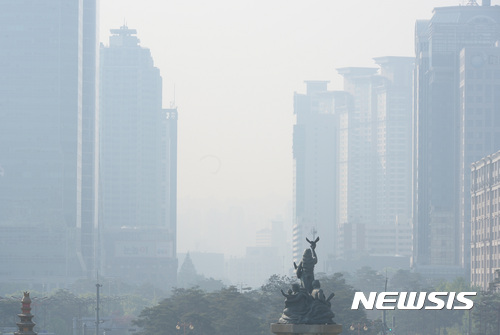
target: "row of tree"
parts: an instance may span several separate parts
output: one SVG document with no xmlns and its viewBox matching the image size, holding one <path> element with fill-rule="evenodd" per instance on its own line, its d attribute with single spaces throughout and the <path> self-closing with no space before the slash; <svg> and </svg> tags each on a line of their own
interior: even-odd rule
<svg viewBox="0 0 500 335">
<path fill-rule="evenodd" d="M 150 286 L 129 287 L 122 283 L 105 282 L 105 285 L 121 286 L 119 291 L 102 288 L 101 314 L 104 318 L 113 320 L 114 326 L 124 329 L 134 327 L 140 335 L 164 334 L 195 335 L 229 334 L 246 335 L 269 334 L 269 325 L 279 319 L 284 307 L 284 298 L 279 290 L 287 291 L 297 279 L 274 275 L 259 289 L 241 292 L 234 286 L 208 290 L 199 287 L 177 288 L 168 293 Z M 385 274 L 381 274 L 370 268 L 363 268 L 352 274 L 317 275 L 325 294 L 335 293 L 331 308 L 335 314 L 334 321 L 343 325 L 345 334 L 361 334 L 372 335 L 384 333 L 384 318 L 380 311 L 350 310 L 355 291 L 372 292 L 390 291 L 399 292 L 429 292 L 433 291 L 450 292 L 477 291 L 460 278 L 454 281 L 431 284 L 417 274 L 401 270 L 393 272 L 387 279 Z M 500 334 L 500 295 L 494 291 L 480 292 L 474 302 L 474 307 L 471 311 L 455 310 L 388 310 L 385 316 L 387 328 L 391 329 L 391 334 L 420 335 L 455 335 L 462 334 L 487 335 Z M 66 290 L 58 290 L 47 296 L 32 291 L 34 320 L 37 324 L 36 331 L 44 331 L 59 334 L 83 334 L 81 326 L 85 319 L 93 321 L 95 314 L 95 283 L 83 281 L 71 288 L 74 293 Z M 11 298 L 0 298 L 0 327 L 15 327 L 20 309 L 20 291 Z M 78 327 L 74 331 L 75 321 Z"/>
<path fill-rule="evenodd" d="M 193 325 L 189 329 L 189 335 L 245 335 L 270 334 L 270 324 L 277 322 L 283 312 L 284 304 L 280 290 L 287 291 L 296 280 L 290 278 L 274 275 L 260 289 L 242 293 L 234 285 L 211 293 L 195 288 L 174 290 L 172 296 L 162 301 L 157 306 L 146 308 L 133 323 L 141 329 L 140 335 L 165 334 L 173 334 L 177 325 Z M 323 290 L 328 293 L 335 292 L 332 309 L 336 315 L 335 319 L 347 324 L 358 322 L 369 324 L 364 310 L 351 310 L 352 297 L 355 291 L 353 287 L 347 284 L 341 273 L 330 277 L 324 276 L 320 278 Z M 375 330 L 371 330 L 368 334 L 376 334 Z M 184 331 L 184 326 L 180 330 Z"/>
<path fill-rule="evenodd" d="M 332 309 L 336 315 L 334 320 L 344 326 L 343 334 L 364 334 L 369 335 L 382 334 L 415 335 L 457 335 L 461 334 L 486 335 L 500 334 L 500 294 L 492 291 L 480 292 L 474 299 L 474 308 L 470 310 L 388 310 L 385 316 L 379 311 L 351 310 L 354 293 L 359 290 L 366 293 L 386 291 L 399 292 L 473 292 L 477 290 L 469 286 L 463 278 L 458 278 L 452 282 L 429 283 L 418 274 L 403 270 L 395 271 L 389 278 L 370 268 L 362 268 L 352 275 L 337 273 L 330 276 L 318 275 L 323 289 L 327 295 L 331 292 L 336 292 L 332 304 Z M 175 290 L 172 296 L 162 301 L 156 306 L 145 309 L 133 323 L 141 329 L 140 335 L 164 333 L 170 334 L 177 324 L 190 324 L 195 327 L 188 332 L 192 335 L 231 334 L 246 335 L 269 334 L 269 325 L 279 319 L 284 307 L 283 300 L 279 293 L 282 288 L 285 292 L 296 279 L 287 277 L 272 276 L 260 289 L 244 293 L 238 292 L 237 288 L 231 287 L 210 293 L 196 288 Z"/>
</svg>

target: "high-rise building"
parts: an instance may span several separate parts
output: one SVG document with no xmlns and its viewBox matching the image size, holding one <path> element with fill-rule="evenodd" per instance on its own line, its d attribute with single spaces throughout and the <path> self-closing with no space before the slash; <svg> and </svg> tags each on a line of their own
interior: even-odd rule
<svg viewBox="0 0 500 335">
<path fill-rule="evenodd" d="M 467 274 L 470 264 L 470 196 L 469 192 L 470 164 L 491 152 L 500 138 L 493 122 L 493 103 L 494 75 L 479 63 L 483 53 L 475 47 L 492 47 L 500 36 L 500 6 L 490 6 L 489 1 L 483 1 L 483 7 L 472 1 L 466 6 L 435 8 L 432 19 L 416 22 L 416 48 L 413 164 L 414 178 L 413 220 L 414 224 L 414 242 L 413 269 L 430 277 L 451 277 Z"/>
<path fill-rule="evenodd" d="M 1 281 L 29 281 L 34 284 L 45 284 L 46 288 L 63 285 L 76 278 L 90 275 L 93 270 L 94 245 L 94 229 L 97 225 L 95 204 L 97 191 L 96 128 L 98 117 L 96 102 L 96 65 L 97 59 L 96 0 L 40 1 L 25 1 L 5 0 L 0 3 L 0 42 L 3 48 L 0 57 L 0 244 Z"/>
<path fill-rule="evenodd" d="M 295 111 L 297 122 L 294 128 L 295 189 L 295 216 L 293 242 L 294 259 L 299 261 L 302 251 L 308 246 L 305 237 L 312 238 L 316 232 L 320 237 L 328 255 L 320 264 L 323 271 L 334 271 L 367 264 L 355 263 L 367 261 L 373 266 L 385 267 L 396 257 L 399 264 L 408 264 L 411 253 L 411 138 L 412 90 L 414 57 L 381 57 L 374 59 L 380 68 L 365 68 L 353 67 L 337 69 L 344 78 L 344 91 L 327 91 L 327 82 L 307 82 L 307 94 L 295 94 Z"/>
<path fill-rule="evenodd" d="M 337 69 L 344 78 L 344 89 L 352 98 L 352 107 L 340 113 L 339 164 L 339 203 L 339 257 L 352 260 L 357 258 L 376 257 L 386 260 L 396 256 L 409 258 L 411 254 L 411 127 L 413 69 L 414 59 L 410 57 L 380 57 L 374 59 L 380 68 L 360 68 L 354 67 Z"/>
<path fill-rule="evenodd" d="M 327 271 L 335 258 L 337 249 L 338 189 L 338 113 L 348 106 L 347 93 L 327 91 L 327 81 L 307 81 L 307 94 L 294 94 L 294 112 L 296 116 L 296 123 L 293 130 L 294 184 L 294 214 L 292 247 L 294 261 L 298 262 L 302 257 L 302 252 L 310 245 L 305 241 L 319 235 L 321 241 L 318 245 L 318 251 L 321 250 L 322 259 L 318 263 L 318 268 L 322 271 Z"/>
<path fill-rule="evenodd" d="M 473 233 L 471 229 L 471 177 L 470 172 L 471 164 L 500 149 L 500 99 L 495 97 L 500 87 L 500 47 L 472 47 L 468 46 L 461 50 L 460 57 L 460 139 L 462 145 L 460 159 L 460 190 L 461 198 L 460 209 L 462 227 L 462 245 L 464 249 L 463 262 L 468 261 L 464 265 L 467 272 L 469 265 L 473 266 L 473 259 L 469 262 L 469 256 L 475 246 L 470 239 Z M 469 246 L 473 249 L 469 251 Z"/>
<path fill-rule="evenodd" d="M 98 10 L 99 0 L 83 0 L 82 43 L 82 121 L 82 168 L 81 225 L 79 241 L 83 263 L 88 277 L 93 277 L 97 275 L 98 264 L 96 264 L 96 246 L 98 227 L 98 197 L 99 163 L 99 90 L 98 86 L 99 78 L 98 60 L 99 56 Z"/>
<path fill-rule="evenodd" d="M 374 119 L 376 108 L 373 97 L 375 83 L 378 79 L 376 68 L 368 68 L 351 67 L 338 69 L 344 80 L 344 90 L 349 96 L 352 101 L 350 108 L 343 110 L 339 116 L 340 120 L 339 153 L 340 158 L 339 179 L 339 222 L 338 226 L 341 239 L 338 245 L 340 257 L 347 255 L 352 256 L 354 252 L 365 253 L 367 249 L 366 242 L 366 230 L 368 222 L 372 222 L 376 216 L 376 171 L 375 167 L 376 155 L 376 147 L 374 129 Z"/>
<path fill-rule="evenodd" d="M 135 30 L 122 25 L 121 29 L 112 29 L 109 45 L 101 48 L 100 69 L 100 196 L 101 249 L 103 275 L 131 282 L 148 282 L 175 286 L 177 269 L 176 250 L 176 205 L 177 109 L 162 109 L 162 80 L 159 69 L 155 67 L 149 49 L 140 46 Z"/>
</svg>

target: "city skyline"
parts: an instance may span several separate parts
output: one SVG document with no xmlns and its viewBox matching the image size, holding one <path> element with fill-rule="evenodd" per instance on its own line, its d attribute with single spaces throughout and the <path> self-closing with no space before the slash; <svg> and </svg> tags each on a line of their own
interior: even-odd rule
<svg viewBox="0 0 500 335">
<path fill-rule="evenodd" d="M 244 255 L 244 245 L 251 245 L 254 232 L 263 228 L 274 219 L 283 219 L 291 232 L 292 190 L 292 164 L 293 91 L 302 92 L 304 80 L 328 80 L 330 90 L 340 90 L 343 81 L 335 69 L 343 67 L 360 66 L 373 67 L 373 58 L 386 55 L 414 56 L 414 29 L 416 19 L 430 19 L 434 7 L 456 5 L 467 2 L 441 0 L 416 2 L 386 1 L 382 3 L 370 1 L 342 2 L 317 1 L 309 3 L 277 1 L 271 3 L 243 1 L 237 4 L 227 1 L 184 3 L 174 2 L 160 5 L 156 2 L 114 1 L 101 1 L 100 39 L 104 42 L 107 32 L 125 22 L 140 32 L 142 45 L 151 49 L 164 78 L 164 107 L 174 100 L 179 109 L 179 251 L 208 251 Z M 233 240 L 220 245 L 217 236 L 234 235 Z M 208 222 L 216 220 L 219 226 L 214 229 Z M 233 222 L 238 219 L 241 227 L 235 230 Z"/>
<path fill-rule="evenodd" d="M 349 59 L 348 67 L 341 67 L 342 58 L 331 58 L 327 65 L 319 60 L 330 55 L 333 40 L 340 35 L 328 22 L 317 20 L 322 14 L 312 9 L 342 9 L 333 13 L 353 10 L 348 6 L 340 7 L 319 3 L 309 10 L 306 16 L 320 23 L 309 25 L 297 24 L 302 4 L 292 3 L 287 7 L 271 7 L 275 10 L 283 9 L 284 13 L 274 16 L 262 15 L 262 22 L 252 22 L 250 14 L 263 8 L 259 3 L 227 8 L 234 15 L 229 18 L 213 15 L 205 33 L 191 24 L 203 22 L 197 8 L 188 19 L 199 18 L 178 27 L 178 34 L 188 46 L 196 45 L 200 53 L 211 66 L 206 67 L 190 58 L 195 56 L 189 48 L 181 49 L 171 48 L 171 54 L 185 55 L 185 62 L 171 60 L 168 67 L 186 70 L 186 77 L 177 77 L 161 70 L 171 85 L 163 90 L 159 88 L 160 94 L 171 96 L 158 104 L 158 108 L 181 106 L 181 128 L 179 172 L 183 177 L 179 179 L 180 200 L 179 213 L 179 251 L 199 251 L 222 252 L 228 255 L 239 255 L 244 247 L 252 245 L 251 236 L 274 220 L 283 221 L 291 233 L 293 171 L 292 146 L 293 106 L 293 87 L 296 78 L 310 82 L 322 82 L 326 91 L 337 85 L 338 77 L 329 70 L 342 69 L 362 65 L 365 57 L 357 54 Z M 62 86 L 63 91 L 73 96 L 77 114 L 61 113 L 63 121 L 71 125 L 61 130 L 61 134 L 75 129 L 77 136 L 66 143 L 75 140 L 78 145 L 69 159 L 61 164 L 68 167 L 76 161 L 76 171 L 70 175 L 77 181 L 70 186 L 63 185 L 63 207 L 62 222 L 77 228 L 80 265 L 85 273 L 94 272 L 96 266 L 92 264 L 95 212 L 93 208 L 99 200 L 95 197 L 96 140 L 93 126 L 98 122 L 91 112 L 97 110 L 96 73 L 84 69 L 95 68 L 96 63 L 86 63 L 95 52 L 96 23 L 86 19 L 85 10 L 95 13 L 97 8 L 91 6 L 76 15 L 76 21 L 83 24 L 64 31 L 67 45 L 77 50 L 74 54 L 62 54 L 69 62 L 78 62 L 75 81 Z M 458 163 L 458 168 L 465 172 L 469 163 L 490 152 L 493 147 L 475 149 L 449 161 Z M 289 30 L 277 40 L 276 31 L 267 30 L 271 24 L 280 20 Z M 375 53 L 387 46 L 371 42 L 363 47 L 373 46 L 371 57 L 380 60 L 382 55 L 393 55 L 389 52 Z M 466 175 L 458 178 L 454 187 L 462 192 L 468 190 Z M 13 171 L 7 160 L 0 162 L 3 181 Z M 357 20 L 343 21 L 345 28 L 362 28 Z M 159 48 L 159 64 L 164 61 L 162 48 L 171 45 L 165 39 Z M 221 39 L 215 33 L 204 45 L 196 39 L 218 31 Z M 454 250 L 467 244 L 467 236 L 462 236 L 460 242 L 453 242 Z M 458 264 L 467 264 L 467 254 L 462 259 L 459 252 L 453 252 Z M 389 18 L 396 6 L 380 6 L 375 10 L 385 10 Z M 291 42 L 305 50 L 297 53 L 285 47 Z M 15 206 L 9 206 L 7 220 L 16 219 Z M 335 55 L 349 54 L 349 44 L 345 44 Z M 354 29 L 351 34 L 345 34 L 351 43 L 364 44 L 356 41 Z M 424 30 L 422 24 L 433 16 L 427 15 L 424 20 L 417 20 L 417 28 Z M 140 46 L 158 54 L 150 45 L 140 41 Z M 371 22 L 363 10 L 358 12 L 359 18 Z M 204 86 L 202 95 L 196 90 L 200 83 L 213 83 Z M 463 141 L 468 135 L 467 131 L 477 131 L 464 125 Z M 453 232 L 457 236 L 466 233 L 465 226 Z M 467 211 L 467 206 L 456 205 L 454 211 Z M 232 236 L 227 243 L 220 243 L 220 236 Z M 23 30 L 24 26 L 10 25 L 12 31 Z M 84 37 L 73 40 L 67 36 L 75 36 L 75 30 Z M 66 182 L 70 177 L 67 168 L 62 174 Z M 454 10 L 469 9 L 465 6 L 450 6 Z M 38 142 L 25 144 L 34 148 L 42 144 Z M 190 26 L 197 32 L 193 36 L 188 34 Z M 493 2 L 492 12 L 498 12 L 499 7 Z M 272 41 L 276 42 L 274 49 L 267 49 Z M 378 36 L 378 43 L 390 38 Z M 224 3 L 217 3 L 210 9 L 219 8 Z M 233 23 L 235 30 L 231 32 L 226 31 Z M 53 172 L 53 185 L 59 185 Z M 32 177 L 37 174 L 24 173 L 24 177 Z M 72 69 L 62 72 L 70 77 Z M 55 68 L 57 62 L 45 62 Z M 13 131 L 6 126 L 4 134 Z M 191 92 L 186 100 L 186 87 Z M 177 78 L 181 79 L 180 89 L 176 82 Z M 413 38 L 404 38 L 407 45 Z M 102 42 L 103 48 L 109 48 L 106 42 Z M 317 78 L 307 78 L 307 72 Z M 47 136 L 44 140 L 51 141 L 53 137 Z M 193 79 L 186 86 L 186 78 Z M 478 13 L 485 8 L 477 7 Z M 246 18 L 242 23 L 237 18 Z M 244 14 L 242 8 L 249 9 Z"/>
</svg>

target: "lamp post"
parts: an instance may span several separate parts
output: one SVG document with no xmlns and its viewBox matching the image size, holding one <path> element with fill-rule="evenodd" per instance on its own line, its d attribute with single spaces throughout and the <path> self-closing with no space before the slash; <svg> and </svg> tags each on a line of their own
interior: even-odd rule
<svg viewBox="0 0 500 335">
<path fill-rule="evenodd" d="M 357 334 L 360 335 L 361 328 L 363 331 L 367 331 L 368 330 L 368 326 L 367 328 L 366 324 L 356 323 L 358 324 L 353 324 L 350 326 L 350 330 L 352 331 L 357 330 Z"/>
<path fill-rule="evenodd" d="M 101 321 L 99 311 L 100 313 L 100 289 L 102 286 L 101 284 L 97 283 L 96 283 L 96 310 L 96 324 L 95 322 L 96 335 L 99 335 L 99 325 Z"/>
<path fill-rule="evenodd" d="M 192 323 L 178 322 L 175 329 L 180 330 L 182 326 L 183 330 L 183 334 L 186 335 L 186 326 L 189 330 L 193 330 L 194 329 L 194 325 L 193 327 Z"/>
</svg>

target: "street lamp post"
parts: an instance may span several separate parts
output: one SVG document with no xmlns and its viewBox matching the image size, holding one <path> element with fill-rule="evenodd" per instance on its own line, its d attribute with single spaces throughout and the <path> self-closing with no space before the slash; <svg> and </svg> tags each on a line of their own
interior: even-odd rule
<svg viewBox="0 0 500 335">
<path fill-rule="evenodd" d="M 97 283 L 96 284 L 96 321 L 95 325 L 96 331 L 96 335 L 99 335 L 99 325 L 101 321 L 99 312 L 100 310 L 100 289 L 102 286 L 101 284 Z"/>
<path fill-rule="evenodd" d="M 193 330 L 194 328 L 194 326 L 189 322 L 190 323 L 180 322 L 180 323 L 178 322 L 175 329 L 180 330 L 182 326 L 183 330 L 183 334 L 186 335 L 186 326 L 189 330 Z"/>
<path fill-rule="evenodd" d="M 353 324 L 350 326 L 350 330 L 353 331 L 357 329 L 357 334 L 360 335 L 361 328 L 363 331 L 367 331 L 368 330 L 368 326 L 367 328 L 366 324 L 356 323 L 358 324 Z"/>
</svg>

